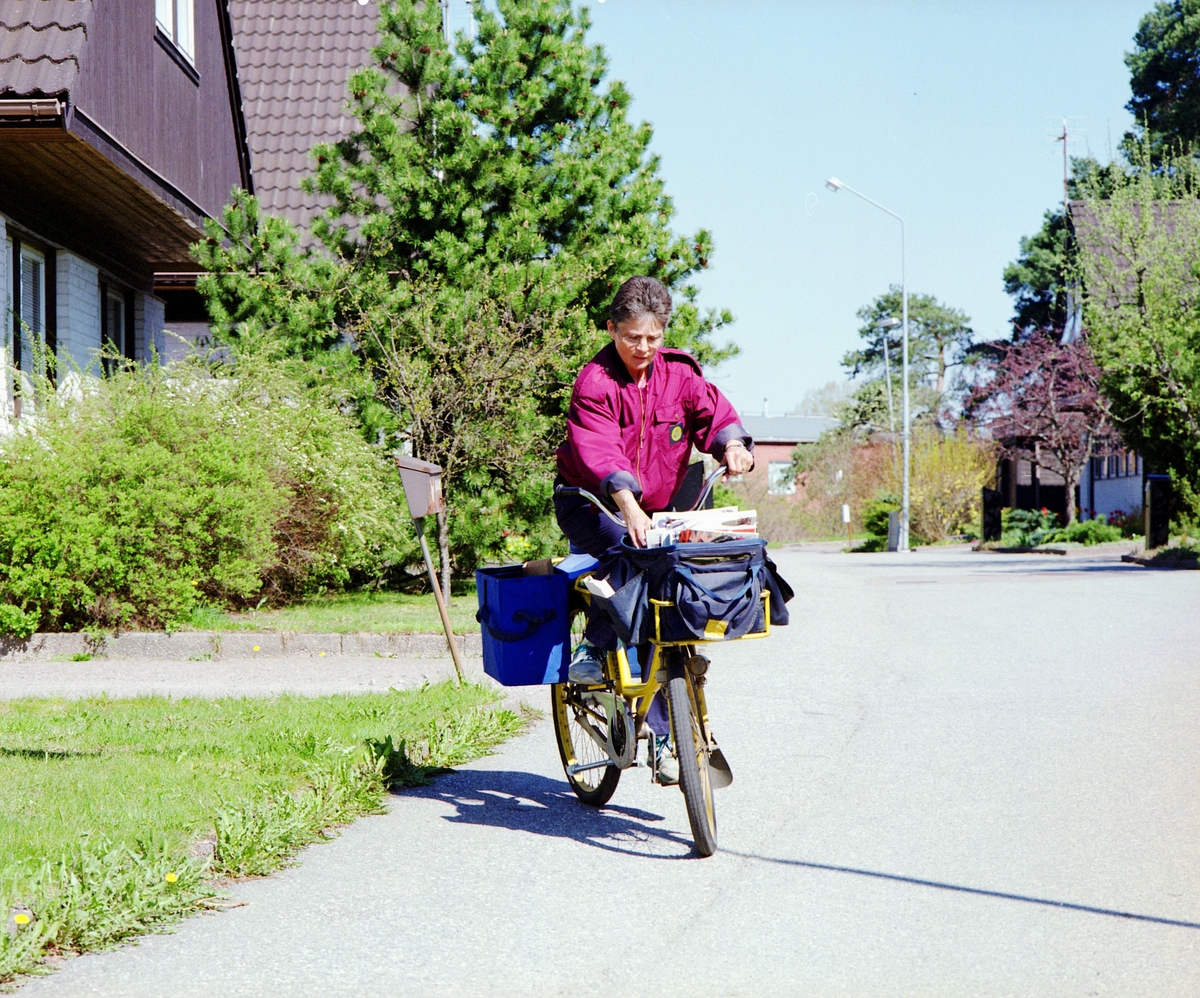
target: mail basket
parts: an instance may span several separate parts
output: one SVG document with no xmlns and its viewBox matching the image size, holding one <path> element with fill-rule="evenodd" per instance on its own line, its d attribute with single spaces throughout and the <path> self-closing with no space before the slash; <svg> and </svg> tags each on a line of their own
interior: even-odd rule
<svg viewBox="0 0 1200 998">
<path fill-rule="evenodd" d="M 570 575 L 556 570 L 544 575 L 525 575 L 522 564 L 477 569 L 476 579 L 485 672 L 503 686 L 524 686 L 565 682 L 569 660 L 570 619 L 568 609 Z"/>
</svg>

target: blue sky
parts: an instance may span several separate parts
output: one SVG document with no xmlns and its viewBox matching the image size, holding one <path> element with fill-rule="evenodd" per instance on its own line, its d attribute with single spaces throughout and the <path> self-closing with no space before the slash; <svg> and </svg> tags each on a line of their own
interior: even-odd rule
<svg viewBox="0 0 1200 998">
<path fill-rule="evenodd" d="M 855 311 L 900 277 L 899 224 L 846 192 L 829 194 L 823 180 L 834 174 L 907 218 L 909 290 L 933 294 L 970 314 L 978 339 L 1007 335 L 1012 303 L 1002 290 L 1001 271 L 1017 254 L 1019 237 L 1037 231 L 1043 212 L 1061 198 L 1061 147 L 1050 140 L 1063 115 L 1072 127 L 1071 152 L 1106 159 L 1130 124 L 1128 74 L 1123 61 L 1139 19 L 1153 1 L 929 2 L 788 2 L 763 0 L 592 0 L 593 39 L 606 46 L 613 76 L 625 80 L 635 96 L 632 114 L 655 126 L 653 147 L 676 205 L 680 231 L 709 227 L 717 245 L 712 267 L 700 280 L 704 303 L 729 307 L 738 318 L 732 333 L 744 352 L 712 375 L 741 410 L 782 412 L 798 404 L 808 390 L 843 377 L 839 358 L 857 342 Z"/>
</svg>

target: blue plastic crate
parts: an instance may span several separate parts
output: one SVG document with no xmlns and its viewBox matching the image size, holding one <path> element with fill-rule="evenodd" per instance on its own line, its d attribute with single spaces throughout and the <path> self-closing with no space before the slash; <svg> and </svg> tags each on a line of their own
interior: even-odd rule
<svg viewBox="0 0 1200 998">
<path fill-rule="evenodd" d="M 568 596 L 571 578 L 566 572 L 554 571 L 548 575 L 524 575 L 522 565 L 477 569 L 476 578 L 485 672 L 504 686 L 542 685 L 565 681 L 570 655 Z"/>
</svg>

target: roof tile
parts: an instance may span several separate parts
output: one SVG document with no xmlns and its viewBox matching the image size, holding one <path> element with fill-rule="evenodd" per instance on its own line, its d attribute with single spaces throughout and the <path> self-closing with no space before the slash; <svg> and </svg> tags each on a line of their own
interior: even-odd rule
<svg viewBox="0 0 1200 998">
<path fill-rule="evenodd" d="M 78 75 L 80 54 L 86 43 L 94 12 L 93 0 L 5 0 L 0 7 L 0 97 L 25 97 L 59 95 L 70 91 Z"/>
<path fill-rule="evenodd" d="M 345 111 L 349 75 L 369 62 L 371 49 L 377 44 L 378 3 L 374 0 L 364 5 L 352 0 L 230 0 L 229 6 L 256 193 L 265 209 L 280 212 L 301 225 L 330 199 L 301 192 L 300 181 L 311 174 L 314 164 L 310 152 L 317 143 L 335 141 L 351 132 L 353 120 Z"/>
</svg>

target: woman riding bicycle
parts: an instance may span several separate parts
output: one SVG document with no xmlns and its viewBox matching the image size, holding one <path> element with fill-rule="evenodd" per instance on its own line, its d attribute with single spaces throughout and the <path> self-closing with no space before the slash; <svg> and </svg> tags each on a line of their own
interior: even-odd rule
<svg viewBox="0 0 1200 998">
<path fill-rule="evenodd" d="M 686 476 L 693 447 L 718 459 L 735 475 L 753 470 L 753 442 L 734 409 L 718 388 L 705 380 L 699 364 L 686 352 L 661 346 L 673 303 L 665 286 L 653 278 L 638 276 L 624 282 L 610 305 L 607 327 L 612 340 L 581 370 L 574 387 L 568 415 L 567 439 L 557 451 L 558 484 L 586 489 L 611 502 L 622 513 L 626 528 L 616 525 L 579 494 L 555 494 L 556 520 L 573 549 L 599 559 L 596 578 L 607 578 L 620 561 L 622 537 L 627 533 L 633 546 L 645 547 L 651 512 L 667 510 Z M 572 658 L 568 678 L 577 683 L 602 683 L 602 653 L 615 646 L 616 636 L 606 618 L 598 613 L 590 618 L 584 639 Z"/>
</svg>

